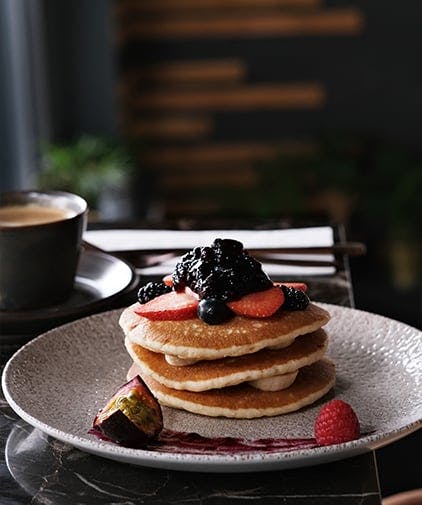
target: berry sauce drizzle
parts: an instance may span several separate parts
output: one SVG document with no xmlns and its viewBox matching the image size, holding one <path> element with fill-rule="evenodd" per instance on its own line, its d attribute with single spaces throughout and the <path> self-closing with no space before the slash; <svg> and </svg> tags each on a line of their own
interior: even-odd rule
<svg viewBox="0 0 422 505">
<path fill-rule="evenodd" d="M 229 454 L 251 452 L 267 453 L 286 452 L 301 449 L 313 448 L 317 446 L 315 439 L 311 438 L 265 438 L 253 440 L 231 437 L 222 437 L 210 438 L 202 436 L 196 433 L 179 432 L 165 429 L 160 434 L 157 441 L 149 445 L 148 448 L 161 452 L 173 452 L 195 454 Z"/>
<path fill-rule="evenodd" d="M 216 454 L 225 455 L 243 453 L 273 453 L 288 452 L 305 449 L 311 449 L 319 446 L 314 438 L 265 438 L 253 440 L 231 437 L 221 437 L 211 438 L 202 436 L 196 433 L 180 432 L 164 429 L 160 434 L 157 439 L 146 444 L 142 448 L 146 450 L 151 450 L 163 453 L 196 454 L 209 455 Z M 96 430 L 91 430 L 88 432 L 104 440 L 109 440 Z"/>
</svg>

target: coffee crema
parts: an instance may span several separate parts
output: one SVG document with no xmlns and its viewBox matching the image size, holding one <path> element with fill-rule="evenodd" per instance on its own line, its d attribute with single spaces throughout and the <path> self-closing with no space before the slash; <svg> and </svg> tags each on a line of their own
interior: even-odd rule
<svg viewBox="0 0 422 505">
<path fill-rule="evenodd" d="M 50 223 L 51 222 L 55 222 L 70 218 L 76 215 L 72 210 L 55 207 L 51 207 L 34 204 L 28 204 L 26 205 L 19 204 L 15 205 L 8 205 L 0 208 L 0 227 L 15 227 Z"/>
</svg>

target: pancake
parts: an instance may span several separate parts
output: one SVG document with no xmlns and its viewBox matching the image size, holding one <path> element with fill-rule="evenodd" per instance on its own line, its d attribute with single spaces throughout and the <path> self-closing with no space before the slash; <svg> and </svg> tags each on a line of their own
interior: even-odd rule
<svg viewBox="0 0 422 505">
<path fill-rule="evenodd" d="M 241 356 L 245 354 L 254 353 L 266 347 L 275 346 L 288 342 L 297 337 L 317 330 L 326 324 L 330 318 L 329 312 L 311 302 L 306 309 L 297 311 L 280 310 L 272 316 L 267 318 L 257 319 L 235 316 L 223 325 L 209 325 L 197 318 L 182 320 L 151 320 L 145 317 L 138 316 L 134 311 L 139 304 L 134 304 L 125 309 L 121 315 L 119 324 L 130 341 L 154 352 L 172 355 L 188 359 L 213 360 L 230 356 Z"/>
<path fill-rule="evenodd" d="M 146 374 L 142 374 L 142 377 L 154 395 L 162 405 L 184 410 L 198 414 L 215 417 L 220 416 L 231 418 L 254 418 L 266 416 L 272 416 L 289 413 L 311 404 L 323 396 L 335 385 L 335 372 L 334 365 L 325 358 L 308 366 L 301 368 L 295 381 L 289 388 L 279 391 L 261 391 L 245 383 L 221 389 L 217 389 L 201 392 L 195 392 L 173 389 L 161 384 Z M 135 364 L 128 372 L 128 380 L 134 377 L 139 371 Z"/>
<path fill-rule="evenodd" d="M 211 360 L 200 361 L 188 366 L 173 366 L 168 363 L 163 354 L 153 352 L 138 345 L 126 338 L 125 343 L 128 353 L 141 371 L 141 375 L 146 374 L 162 384 L 173 389 L 195 391 L 202 391 L 230 386 L 245 382 L 293 372 L 322 358 L 326 350 L 328 338 L 324 330 L 320 329 L 312 333 L 299 337 L 289 346 L 279 350 L 263 349 L 257 352 L 237 357 L 228 357 L 210 361 Z"/>
</svg>

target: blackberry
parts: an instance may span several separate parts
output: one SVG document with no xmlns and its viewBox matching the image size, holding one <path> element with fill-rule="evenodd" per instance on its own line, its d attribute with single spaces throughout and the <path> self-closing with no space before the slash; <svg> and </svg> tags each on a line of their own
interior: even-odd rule
<svg viewBox="0 0 422 505">
<path fill-rule="evenodd" d="M 248 255 L 244 255 L 243 263 L 245 270 L 249 270 L 252 272 L 256 272 L 261 273 L 262 271 L 262 264 L 253 257 Z"/>
<path fill-rule="evenodd" d="M 222 239 L 216 238 L 211 246 L 215 252 L 215 254 L 221 258 L 231 259 L 235 258 L 239 256 L 243 253 L 243 246 L 241 242 L 231 239 Z"/>
<path fill-rule="evenodd" d="M 181 260 L 177 263 L 174 271 L 172 275 L 174 289 L 177 291 L 183 291 L 187 284 L 186 281 L 187 275 L 191 264 L 194 259 L 194 255 L 190 252 L 182 256 Z"/>
<path fill-rule="evenodd" d="M 198 307 L 198 317 L 206 323 L 210 325 L 219 324 L 224 322 L 231 318 L 234 314 L 228 306 L 222 301 L 218 299 L 214 298 L 205 298 L 200 301 Z"/>
<path fill-rule="evenodd" d="M 307 295 L 304 291 L 292 288 L 292 287 L 281 285 L 281 288 L 285 297 L 285 300 L 282 307 L 283 309 L 292 310 L 304 310 L 308 305 L 310 301 L 309 297 Z"/>
<path fill-rule="evenodd" d="M 202 261 L 207 262 L 212 261 L 214 257 L 214 253 L 213 248 L 205 246 L 207 247 L 203 247 L 200 254 L 200 257 Z"/>
<path fill-rule="evenodd" d="M 163 294 L 167 293 L 171 291 L 171 287 L 168 286 L 162 282 L 149 282 L 140 288 L 137 295 L 139 303 L 144 304 L 153 299 Z"/>
</svg>

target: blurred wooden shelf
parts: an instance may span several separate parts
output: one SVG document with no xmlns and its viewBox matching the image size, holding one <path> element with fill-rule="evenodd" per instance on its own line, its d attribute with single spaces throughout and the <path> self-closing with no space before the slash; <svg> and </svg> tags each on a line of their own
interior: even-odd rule
<svg viewBox="0 0 422 505">
<path fill-rule="evenodd" d="M 315 11 L 293 12 L 280 12 L 258 13 L 254 12 L 245 14 L 238 12 L 221 15 L 215 14 L 175 17 L 173 13 L 164 10 L 155 18 L 136 18 L 123 24 L 118 34 L 118 40 L 120 44 L 133 40 L 142 40 L 153 39 L 157 40 L 170 39 L 209 38 L 278 37 L 336 35 L 356 35 L 361 33 L 365 22 L 360 9 L 353 7 L 335 7 Z"/>
</svg>

